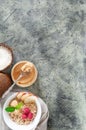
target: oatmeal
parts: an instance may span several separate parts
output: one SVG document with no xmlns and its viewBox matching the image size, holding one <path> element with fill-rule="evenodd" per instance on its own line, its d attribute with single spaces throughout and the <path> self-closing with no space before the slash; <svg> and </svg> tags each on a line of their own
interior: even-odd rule
<svg viewBox="0 0 86 130">
<path fill-rule="evenodd" d="M 31 96 L 31 94 L 23 92 L 19 92 L 21 93 L 17 93 L 19 94 L 13 99 L 11 101 L 9 104 L 9 106 L 5 109 L 8 113 L 9 111 L 9 115 L 11 119 L 15 122 L 20 125 L 27 125 L 31 123 L 35 118 L 37 113 L 37 108 L 36 103 L 34 99 L 35 98 L 31 98 L 34 96 Z M 27 98 L 27 103 L 26 101 Z"/>
</svg>

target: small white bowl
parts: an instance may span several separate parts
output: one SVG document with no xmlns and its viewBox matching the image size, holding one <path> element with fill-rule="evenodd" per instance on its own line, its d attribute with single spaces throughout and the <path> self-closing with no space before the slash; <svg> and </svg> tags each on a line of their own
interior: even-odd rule
<svg viewBox="0 0 86 130">
<path fill-rule="evenodd" d="M 28 125 L 19 125 L 13 121 L 11 119 L 8 112 L 5 111 L 5 109 L 9 104 L 10 101 L 15 98 L 18 93 L 15 93 L 13 94 L 8 98 L 4 104 L 3 109 L 3 116 L 4 120 L 8 127 L 12 129 L 13 130 L 32 130 L 36 128 L 40 120 L 41 116 L 41 106 L 37 97 L 33 96 L 35 100 L 37 107 L 37 114 L 34 120 Z"/>
</svg>

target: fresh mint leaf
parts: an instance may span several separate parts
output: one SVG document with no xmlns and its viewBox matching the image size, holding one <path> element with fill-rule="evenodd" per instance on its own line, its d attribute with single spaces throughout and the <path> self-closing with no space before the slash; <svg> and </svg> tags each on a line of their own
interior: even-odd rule
<svg viewBox="0 0 86 130">
<path fill-rule="evenodd" d="M 8 112 L 12 112 L 15 111 L 15 107 L 10 107 L 10 106 L 4 109 Z"/>
<path fill-rule="evenodd" d="M 11 107 L 11 106 L 5 108 L 5 109 L 7 112 L 11 112 L 15 111 L 16 108 L 17 110 L 21 108 L 24 104 L 21 102 L 15 107 Z"/>
<path fill-rule="evenodd" d="M 23 105 L 23 103 L 21 102 L 14 108 L 16 109 L 20 109 Z"/>
</svg>

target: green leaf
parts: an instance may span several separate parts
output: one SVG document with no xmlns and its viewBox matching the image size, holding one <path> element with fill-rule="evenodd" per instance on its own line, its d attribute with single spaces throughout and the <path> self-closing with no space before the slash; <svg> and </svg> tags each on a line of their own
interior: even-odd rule
<svg viewBox="0 0 86 130">
<path fill-rule="evenodd" d="M 15 107 L 10 107 L 10 106 L 4 109 L 8 112 L 12 112 L 15 111 Z"/>
<path fill-rule="evenodd" d="M 12 107 L 10 106 L 5 108 L 5 110 L 8 112 L 12 112 L 16 110 L 14 109 L 20 109 L 23 105 L 23 103 L 21 101 L 16 107 Z"/>
<path fill-rule="evenodd" d="M 20 109 L 23 105 L 23 103 L 21 102 L 14 108 L 16 109 Z"/>
</svg>

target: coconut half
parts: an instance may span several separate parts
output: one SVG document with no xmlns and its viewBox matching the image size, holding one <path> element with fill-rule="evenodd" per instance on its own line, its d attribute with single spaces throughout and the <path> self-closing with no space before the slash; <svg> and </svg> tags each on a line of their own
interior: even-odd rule
<svg viewBox="0 0 86 130">
<path fill-rule="evenodd" d="M 11 48 L 7 45 L 3 43 L 0 43 L 0 71 L 4 70 L 9 67 L 12 63 L 13 59 L 13 53 Z"/>
</svg>

